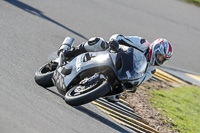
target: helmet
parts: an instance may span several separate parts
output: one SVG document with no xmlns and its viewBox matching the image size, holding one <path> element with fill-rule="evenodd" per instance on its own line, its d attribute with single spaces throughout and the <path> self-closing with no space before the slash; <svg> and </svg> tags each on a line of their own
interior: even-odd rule
<svg viewBox="0 0 200 133">
<path fill-rule="evenodd" d="M 150 64 L 154 66 L 158 66 L 162 65 L 165 61 L 170 59 L 173 53 L 173 50 L 171 45 L 166 39 L 160 38 L 156 40 L 152 43 L 151 43 L 149 51 L 150 60 Z"/>
<path fill-rule="evenodd" d="M 108 43 L 106 41 L 105 42 L 103 38 L 99 37 L 94 37 L 92 38 L 91 38 L 86 42 L 84 46 L 87 51 L 100 51 L 104 50 L 108 48 Z"/>
</svg>

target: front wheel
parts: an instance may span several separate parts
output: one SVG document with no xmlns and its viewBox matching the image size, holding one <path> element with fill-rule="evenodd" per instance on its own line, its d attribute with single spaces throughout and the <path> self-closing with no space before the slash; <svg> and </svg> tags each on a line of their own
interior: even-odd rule
<svg viewBox="0 0 200 133">
<path fill-rule="evenodd" d="M 50 87 L 54 86 L 52 79 L 53 73 L 54 73 L 54 69 L 57 67 L 55 66 L 52 67 L 52 62 L 51 62 L 49 63 L 45 64 L 35 72 L 35 82 L 39 85 L 43 87 Z M 50 70 L 49 71 L 49 67 L 50 63 L 51 63 L 51 68 L 54 68 Z M 55 62 L 54 65 L 56 65 Z"/>
<path fill-rule="evenodd" d="M 98 78 L 95 74 L 96 77 L 91 79 L 89 84 L 88 82 L 87 82 L 83 84 L 80 84 L 71 88 L 65 95 L 65 99 L 66 103 L 73 106 L 77 106 L 80 105 L 85 104 L 94 100 L 107 94 L 110 90 L 110 87 L 108 82 L 107 84 L 107 80 L 99 78 L 99 79 L 96 78 Z"/>
</svg>

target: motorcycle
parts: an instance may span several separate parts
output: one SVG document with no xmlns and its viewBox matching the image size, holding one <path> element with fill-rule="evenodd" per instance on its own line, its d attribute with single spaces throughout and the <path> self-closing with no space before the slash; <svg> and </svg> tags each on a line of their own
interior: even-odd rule
<svg viewBox="0 0 200 133">
<path fill-rule="evenodd" d="M 56 86 L 58 92 L 62 94 L 66 103 L 72 106 L 76 106 L 88 103 L 92 101 L 101 97 L 105 97 L 119 94 L 128 89 L 136 88 L 139 84 L 147 65 L 146 57 L 139 51 L 131 47 L 129 47 L 127 51 L 116 49 L 109 49 L 105 51 L 93 52 L 87 52 L 79 55 L 71 60 L 67 60 L 63 58 L 63 52 L 60 52 L 59 56 L 45 64 L 41 67 L 35 72 L 35 82 L 39 85 L 43 87 L 49 87 Z M 64 40 L 66 44 L 71 46 L 74 42 L 74 38 L 68 37 Z"/>
</svg>

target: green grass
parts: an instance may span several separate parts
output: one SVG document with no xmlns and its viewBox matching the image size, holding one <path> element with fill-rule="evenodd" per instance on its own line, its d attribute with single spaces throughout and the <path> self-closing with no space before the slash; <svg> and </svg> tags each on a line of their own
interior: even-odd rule
<svg viewBox="0 0 200 133">
<path fill-rule="evenodd" d="M 151 92 L 155 95 L 151 99 L 151 101 L 156 108 L 160 110 L 163 115 L 169 118 L 172 122 L 176 129 L 180 130 L 181 132 L 200 133 L 200 87 L 186 86 L 184 86 L 180 88 L 175 88 L 168 90 L 163 90 L 153 91 Z"/>
<path fill-rule="evenodd" d="M 195 4 L 195 5 L 200 6 L 200 0 L 184 0 L 184 1 Z"/>
</svg>

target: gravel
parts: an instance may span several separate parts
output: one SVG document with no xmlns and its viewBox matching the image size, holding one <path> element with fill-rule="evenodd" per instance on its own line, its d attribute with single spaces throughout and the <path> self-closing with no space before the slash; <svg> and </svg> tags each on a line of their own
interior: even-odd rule
<svg viewBox="0 0 200 133">
<path fill-rule="evenodd" d="M 150 98 L 154 96 L 153 95 L 150 91 L 152 90 L 167 89 L 169 89 L 175 87 L 181 86 L 181 84 L 169 82 L 160 81 L 158 82 L 151 80 L 144 83 L 140 86 L 137 89 L 136 93 L 128 92 L 125 100 L 131 104 L 129 105 L 133 108 L 134 112 L 146 120 L 149 124 L 149 126 L 150 126 L 155 129 L 161 133 L 172 133 L 179 132 L 175 127 L 177 126 L 173 124 L 173 120 L 172 120 L 161 114 L 159 110 L 162 110 L 160 109 L 156 109 L 151 103 Z"/>
</svg>

